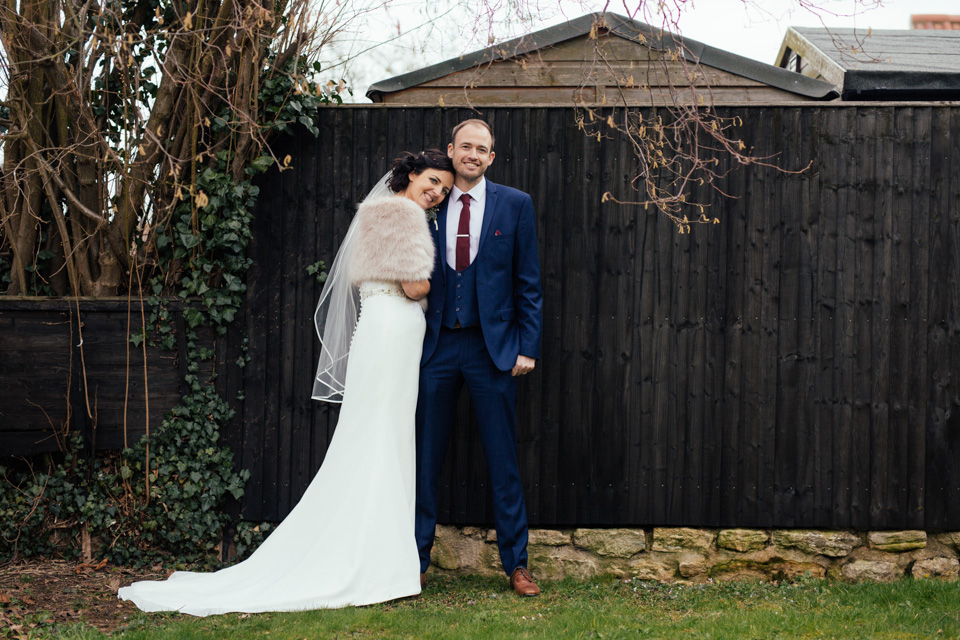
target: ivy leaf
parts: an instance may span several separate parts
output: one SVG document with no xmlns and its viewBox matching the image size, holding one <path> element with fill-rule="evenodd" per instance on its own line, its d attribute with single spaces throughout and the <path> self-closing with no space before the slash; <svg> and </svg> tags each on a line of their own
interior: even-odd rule
<svg viewBox="0 0 960 640">
<path fill-rule="evenodd" d="M 271 167 L 274 162 L 272 156 L 266 155 L 261 155 L 254 159 L 251 163 L 252 168 L 259 172 L 264 172 Z"/>
<path fill-rule="evenodd" d="M 180 241 L 183 247 L 187 249 L 192 249 L 198 245 L 199 241 L 198 237 L 191 233 L 180 233 Z"/>
</svg>

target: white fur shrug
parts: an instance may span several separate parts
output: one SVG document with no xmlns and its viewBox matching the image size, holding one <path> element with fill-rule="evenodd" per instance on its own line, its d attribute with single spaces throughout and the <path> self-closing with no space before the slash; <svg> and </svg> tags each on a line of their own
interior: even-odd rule
<svg viewBox="0 0 960 640">
<path fill-rule="evenodd" d="M 354 283 L 369 281 L 416 281 L 428 279 L 433 271 L 435 254 L 434 242 L 428 226 L 424 210 L 413 201 L 403 196 L 391 196 L 365 200 L 357 210 L 354 245 L 351 249 L 348 265 L 350 280 Z"/>
</svg>

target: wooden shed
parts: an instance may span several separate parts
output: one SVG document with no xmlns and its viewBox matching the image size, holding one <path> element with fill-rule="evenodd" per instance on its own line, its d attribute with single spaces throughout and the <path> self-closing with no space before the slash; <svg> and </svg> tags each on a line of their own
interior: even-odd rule
<svg viewBox="0 0 960 640">
<path fill-rule="evenodd" d="M 894 100 L 903 101 L 960 100 L 960 31 L 942 29 L 882 30 L 803 28 L 791 28 L 787 30 L 777 61 L 778 66 L 809 77 L 827 81 L 841 90 L 841 100 Z"/>
<path fill-rule="evenodd" d="M 721 105 L 793 103 L 835 99 L 839 94 L 832 84 L 721 50 L 613 13 L 593 13 L 537 32 L 373 84 L 365 94 L 375 103 L 452 106 L 479 105 L 605 105 L 656 106 L 678 102 Z"/>
</svg>

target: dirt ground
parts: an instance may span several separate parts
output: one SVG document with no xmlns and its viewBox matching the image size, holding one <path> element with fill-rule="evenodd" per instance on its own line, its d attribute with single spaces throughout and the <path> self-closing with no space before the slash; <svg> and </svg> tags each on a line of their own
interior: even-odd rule
<svg viewBox="0 0 960 640">
<path fill-rule="evenodd" d="M 63 625 L 82 622 L 108 633 L 127 624 L 136 607 L 117 598 L 117 589 L 136 580 L 164 578 L 168 573 L 159 569 L 132 570 L 108 565 L 106 561 L 96 564 L 44 559 L 19 562 L 0 566 L 0 638 L 25 638 L 31 630 L 35 632 Z"/>
</svg>

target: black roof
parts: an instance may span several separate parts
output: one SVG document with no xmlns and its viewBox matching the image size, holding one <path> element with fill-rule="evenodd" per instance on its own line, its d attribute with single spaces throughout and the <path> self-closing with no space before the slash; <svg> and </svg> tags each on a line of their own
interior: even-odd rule
<svg viewBox="0 0 960 640">
<path fill-rule="evenodd" d="M 839 94 L 832 84 L 757 61 L 661 30 L 644 23 L 611 13 L 591 13 L 567 22 L 516 38 L 506 42 L 378 82 L 369 87 L 366 96 L 372 100 L 380 94 L 403 90 L 444 76 L 498 60 L 508 59 L 530 53 L 589 33 L 596 23 L 602 23 L 609 32 L 632 42 L 660 50 L 676 51 L 685 59 L 716 68 L 809 98 L 824 100 L 835 99 Z"/>
<path fill-rule="evenodd" d="M 850 29 L 790 28 L 784 42 L 804 59 L 813 63 L 821 75 L 842 85 L 842 99 L 847 100 L 880 99 L 890 100 L 903 99 L 960 100 L 960 31 L 940 30 L 874 30 Z"/>
</svg>

